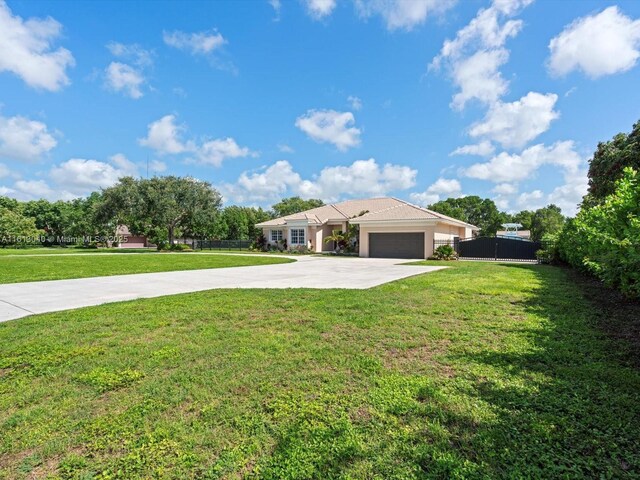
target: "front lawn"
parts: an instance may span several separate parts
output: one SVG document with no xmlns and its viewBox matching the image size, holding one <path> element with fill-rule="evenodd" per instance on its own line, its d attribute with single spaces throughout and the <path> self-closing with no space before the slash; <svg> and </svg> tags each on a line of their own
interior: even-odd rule
<svg viewBox="0 0 640 480">
<path fill-rule="evenodd" d="M 209 255 L 198 255 L 190 253 L 179 253 L 136 254 L 132 253 L 125 255 L 92 255 L 10 256 L 0 257 L 0 284 L 21 282 L 93 277 L 128 274 L 216 268 L 285 263 L 293 261 L 285 258 L 256 256 L 227 255 L 223 254 Z"/>
<path fill-rule="evenodd" d="M 129 302 L 29 317 L 0 325 L 0 478 L 60 477 L 65 478 L 352 478 L 639 478 L 640 472 L 640 375 L 630 343 L 605 334 L 602 320 L 610 329 L 620 311 L 587 299 L 582 283 L 567 270 L 546 266 L 453 262 L 448 269 L 364 290 L 218 290 Z M 640 318 L 639 305 L 625 305 L 630 323 Z"/>
</svg>

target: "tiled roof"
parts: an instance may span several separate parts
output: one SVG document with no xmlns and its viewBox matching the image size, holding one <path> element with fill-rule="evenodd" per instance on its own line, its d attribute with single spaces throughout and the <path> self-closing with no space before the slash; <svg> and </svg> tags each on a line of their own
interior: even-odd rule
<svg viewBox="0 0 640 480">
<path fill-rule="evenodd" d="M 428 220 L 440 219 L 457 224 L 475 228 L 474 226 L 466 223 L 392 197 L 381 197 L 368 199 L 350 200 L 334 204 L 326 205 L 291 215 L 260 223 L 258 226 L 284 226 L 289 221 L 308 220 L 310 224 L 322 224 L 332 221 L 339 221 L 354 220 L 358 223 L 362 222 L 377 221 Z"/>
</svg>

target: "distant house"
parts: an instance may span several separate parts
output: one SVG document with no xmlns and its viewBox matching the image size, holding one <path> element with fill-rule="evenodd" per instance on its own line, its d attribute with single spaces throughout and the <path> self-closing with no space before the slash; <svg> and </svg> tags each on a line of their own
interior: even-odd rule
<svg viewBox="0 0 640 480">
<path fill-rule="evenodd" d="M 359 225 L 359 256 L 364 257 L 393 258 L 427 258 L 433 254 L 434 240 L 453 240 L 471 237 L 478 227 L 395 198 L 385 197 L 347 201 L 328 205 L 260 223 L 255 226 L 261 229 L 269 244 L 283 244 L 286 240 L 287 248 L 306 247 L 317 253 L 332 251 L 335 246 L 323 240 L 335 230 L 346 231 L 350 225 Z"/>
<path fill-rule="evenodd" d="M 128 227 L 124 225 L 119 225 L 116 231 L 116 235 L 123 237 L 123 241 L 119 243 L 118 248 L 142 248 L 152 246 L 148 241 L 147 237 L 140 235 L 134 235 L 130 232 Z"/>
</svg>

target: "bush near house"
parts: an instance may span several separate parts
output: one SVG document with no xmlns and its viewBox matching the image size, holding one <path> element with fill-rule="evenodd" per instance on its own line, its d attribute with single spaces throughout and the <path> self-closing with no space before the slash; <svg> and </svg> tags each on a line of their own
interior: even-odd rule
<svg viewBox="0 0 640 480">
<path fill-rule="evenodd" d="M 437 260 L 458 260 L 458 255 L 454 249 L 451 245 L 442 245 L 435 249 L 433 256 L 430 258 Z"/>
</svg>

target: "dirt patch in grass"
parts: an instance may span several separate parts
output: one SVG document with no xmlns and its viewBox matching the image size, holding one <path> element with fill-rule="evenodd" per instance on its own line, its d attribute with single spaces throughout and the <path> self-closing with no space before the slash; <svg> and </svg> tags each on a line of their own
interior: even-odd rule
<svg viewBox="0 0 640 480">
<path fill-rule="evenodd" d="M 454 369 L 440 360 L 449 350 L 451 341 L 447 339 L 443 339 L 438 341 L 431 340 L 429 343 L 403 349 L 392 347 L 386 350 L 383 359 L 383 364 L 386 368 L 398 371 L 420 371 L 425 367 L 436 370 L 440 374 L 451 379 L 455 374 Z"/>
</svg>

